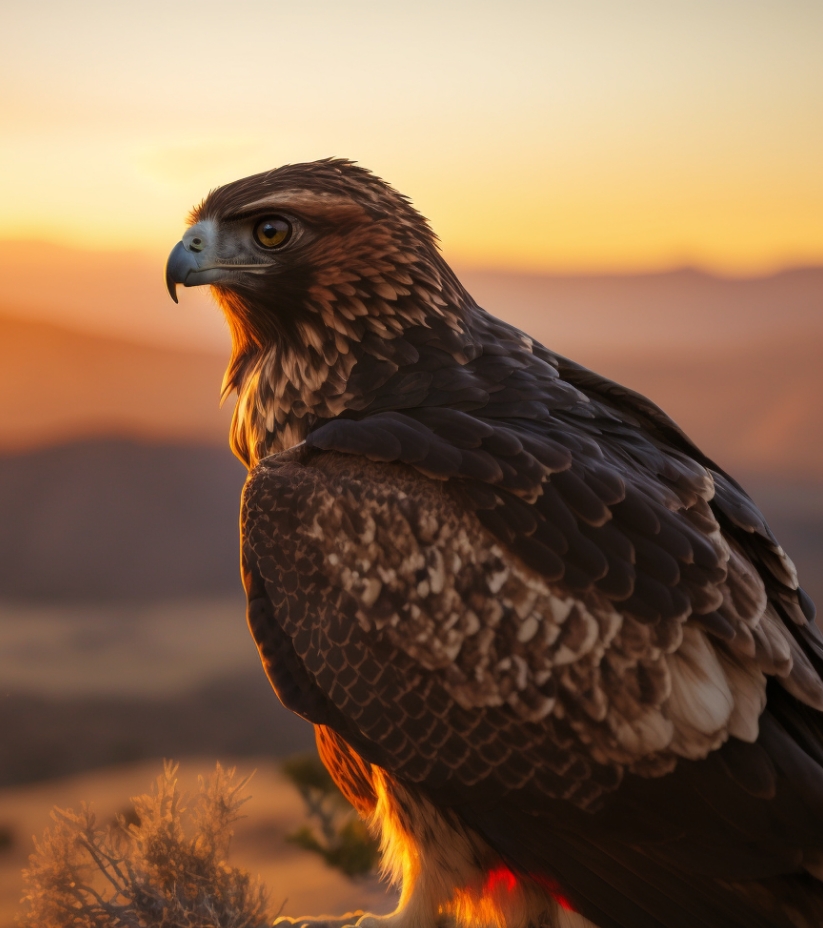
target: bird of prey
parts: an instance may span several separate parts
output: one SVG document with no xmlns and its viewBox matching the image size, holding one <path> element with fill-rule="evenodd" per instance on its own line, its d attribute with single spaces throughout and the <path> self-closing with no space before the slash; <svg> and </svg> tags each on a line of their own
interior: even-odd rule
<svg viewBox="0 0 823 928">
<path fill-rule="evenodd" d="M 793 565 L 747 494 L 651 401 L 559 355 L 479 307 L 440 254 L 434 233 L 405 196 L 351 161 L 331 159 L 282 167 L 217 188 L 196 208 L 167 265 L 167 287 L 210 285 L 228 320 L 233 346 L 223 391 L 237 393 L 230 444 L 250 470 L 242 501 L 242 566 L 250 628 L 271 684 L 284 705 L 315 725 L 320 755 L 340 788 L 381 837 L 384 866 L 403 888 L 395 914 L 360 918 L 363 926 L 490 928 L 812 928 L 823 924 L 823 643 Z"/>
</svg>

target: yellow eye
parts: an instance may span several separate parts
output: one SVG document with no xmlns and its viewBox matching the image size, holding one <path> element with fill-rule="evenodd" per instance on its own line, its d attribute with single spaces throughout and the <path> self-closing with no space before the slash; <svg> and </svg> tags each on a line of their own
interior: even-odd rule
<svg viewBox="0 0 823 928">
<path fill-rule="evenodd" d="M 262 220 L 255 226 L 254 233 L 256 239 L 259 244 L 265 248 L 269 249 L 277 247 L 285 243 L 289 238 L 291 234 L 291 226 L 286 220 L 280 217 L 273 217 Z"/>
</svg>

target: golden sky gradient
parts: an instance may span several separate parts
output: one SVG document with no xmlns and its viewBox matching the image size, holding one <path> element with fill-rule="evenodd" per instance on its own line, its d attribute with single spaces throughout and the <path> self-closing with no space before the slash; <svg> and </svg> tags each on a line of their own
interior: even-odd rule
<svg viewBox="0 0 823 928">
<path fill-rule="evenodd" d="M 13 0 L 3 6 L 0 63 L 0 237 L 163 256 L 179 235 L 186 212 L 211 187 L 278 164 L 333 155 L 353 157 L 408 193 L 435 225 L 448 256 L 463 264 L 550 271 L 644 270 L 690 264 L 734 274 L 761 273 L 782 266 L 823 262 L 823 8 L 819 0 L 616 0 L 389 3 L 303 0 L 289 4 L 259 0 L 116 3 L 105 0 Z"/>
</svg>

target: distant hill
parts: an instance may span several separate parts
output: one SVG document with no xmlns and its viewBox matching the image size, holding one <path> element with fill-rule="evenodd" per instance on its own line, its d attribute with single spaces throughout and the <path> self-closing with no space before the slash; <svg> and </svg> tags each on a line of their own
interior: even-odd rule
<svg viewBox="0 0 823 928">
<path fill-rule="evenodd" d="M 599 356 L 627 352 L 641 353 L 663 351 L 687 357 L 694 352 L 714 348 L 726 350 L 770 340 L 789 341 L 823 337 L 823 268 L 803 268 L 783 271 L 767 276 L 747 278 L 720 277 L 692 269 L 633 275 L 539 275 L 466 268 L 458 276 L 482 307 L 520 327 L 553 349 L 588 364 L 589 353 Z"/>
<path fill-rule="evenodd" d="M 256 672 L 231 675 L 179 695 L 156 698 L 115 695 L 74 697 L 2 692 L 0 696 L 0 728 L 3 732 L 3 750 L 0 754 L 0 787 L 60 776 L 89 769 L 154 757 L 178 758 L 205 755 L 221 758 L 255 755 L 279 757 L 311 749 L 315 743 L 312 726 L 283 707 L 271 689 L 261 667 Z"/>
<path fill-rule="evenodd" d="M 218 355 L 144 345 L 90 335 L 39 322 L 31 322 L 0 315 L 0 451 L 52 444 L 85 436 L 127 436 L 183 442 L 225 444 L 232 403 L 219 409 L 219 391 L 226 359 Z"/>
<path fill-rule="evenodd" d="M 107 337 L 168 346 L 197 351 L 224 351 L 229 341 L 227 328 L 219 312 L 215 310 L 207 287 L 188 290 L 184 301 L 175 306 L 170 299 L 164 282 L 165 253 L 150 254 L 133 251 L 98 251 L 27 240 L 0 241 L 0 313 L 54 324 Z"/>
<path fill-rule="evenodd" d="M 100 438 L 0 458 L 0 598 L 64 601 L 149 600 L 170 597 L 216 595 L 239 590 L 238 510 L 245 470 L 225 447 L 159 445 Z"/>
<path fill-rule="evenodd" d="M 779 481 L 795 478 L 823 479 L 823 335 L 811 335 L 804 339 L 776 339 L 735 347 L 726 345 L 700 351 L 681 352 L 670 348 L 645 352 L 636 351 L 591 353 L 588 364 L 601 373 L 648 396 L 664 409 L 708 455 L 728 471 L 767 475 Z"/>
</svg>

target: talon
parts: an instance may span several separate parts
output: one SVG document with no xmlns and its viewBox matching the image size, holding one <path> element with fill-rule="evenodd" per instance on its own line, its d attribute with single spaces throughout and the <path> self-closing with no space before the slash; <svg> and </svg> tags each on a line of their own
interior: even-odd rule
<svg viewBox="0 0 823 928">
<path fill-rule="evenodd" d="M 373 924 L 369 924 L 366 928 L 380 928 L 380 923 L 373 916 L 363 915 L 361 911 L 356 911 L 337 918 L 333 917 L 323 918 L 280 916 L 272 922 L 273 928 L 319 928 L 359 928 L 363 918 L 373 918 Z"/>
</svg>

